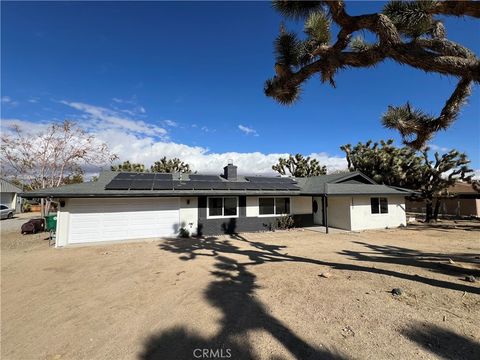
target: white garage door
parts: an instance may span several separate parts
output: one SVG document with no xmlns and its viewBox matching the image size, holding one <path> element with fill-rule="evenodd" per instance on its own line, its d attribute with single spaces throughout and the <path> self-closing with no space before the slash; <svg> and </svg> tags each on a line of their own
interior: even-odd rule
<svg viewBox="0 0 480 360">
<path fill-rule="evenodd" d="M 68 208 L 70 213 L 69 220 L 69 232 L 68 243 L 72 244 L 77 243 L 150 238 L 170 236 L 174 235 L 179 226 L 179 198 L 130 198 L 128 199 L 71 199 Z"/>
</svg>

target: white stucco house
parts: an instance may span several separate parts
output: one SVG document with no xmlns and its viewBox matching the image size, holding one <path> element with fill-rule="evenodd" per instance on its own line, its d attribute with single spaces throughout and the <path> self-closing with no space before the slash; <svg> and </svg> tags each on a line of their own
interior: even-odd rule
<svg viewBox="0 0 480 360">
<path fill-rule="evenodd" d="M 29 192 L 22 195 L 27 198 L 50 197 L 58 202 L 56 246 L 95 242 L 153 238 L 177 236 L 182 228 L 192 235 L 207 236 L 228 233 L 271 230 L 275 228 L 278 218 L 285 215 L 291 216 L 298 228 L 319 225 L 349 230 L 383 229 L 406 225 L 405 197 L 411 193 L 407 190 L 380 185 L 358 172 L 303 178 L 248 176 L 238 176 L 236 166 L 230 164 L 225 167 L 223 175 L 176 174 L 103 172 L 97 181 Z"/>
</svg>

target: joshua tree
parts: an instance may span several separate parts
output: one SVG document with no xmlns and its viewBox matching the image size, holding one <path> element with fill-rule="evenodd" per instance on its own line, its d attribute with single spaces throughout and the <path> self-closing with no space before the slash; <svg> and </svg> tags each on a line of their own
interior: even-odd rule
<svg viewBox="0 0 480 360">
<path fill-rule="evenodd" d="M 372 143 L 371 139 L 364 144 L 360 142 L 353 147 L 349 144 L 341 146 L 340 149 L 345 152 L 349 171 L 360 171 L 371 178 L 377 183 L 413 189 L 420 189 L 422 185 L 421 180 L 422 167 L 424 166 L 424 159 L 414 150 L 409 147 L 404 147 L 398 148 L 393 145 L 393 140 L 389 140 Z"/>
<path fill-rule="evenodd" d="M 426 202 L 426 222 L 436 221 L 442 200 L 438 195 L 442 195 L 448 187 L 460 180 L 465 181 L 471 181 L 474 172 L 467 166 L 470 162 L 465 154 L 452 150 L 440 156 L 436 151 L 434 155 L 435 160 L 429 159 L 427 147 L 419 153 L 409 147 L 398 148 L 392 145 L 394 140 L 380 141 L 380 145 L 369 141 L 364 144 L 358 143 L 354 148 L 350 144 L 340 147 L 346 154 L 349 171 L 360 171 L 370 177 L 378 183 L 406 188 L 419 191 L 420 195 Z M 436 200 L 434 205 L 435 196 Z"/>
<path fill-rule="evenodd" d="M 113 171 L 117 171 L 122 172 L 120 171 L 127 172 L 145 172 L 145 166 L 144 164 L 136 163 L 131 163 L 129 160 L 125 161 L 121 164 L 111 166 L 111 170 Z"/>
<path fill-rule="evenodd" d="M 283 26 L 275 43 L 276 60 L 274 77 L 265 83 L 265 94 L 284 104 L 290 104 L 297 100 L 303 83 L 314 75 L 319 74 L 322 82 L 328 82 L 335 88 L 335 76 L 338 71 L 353 67 L 373 67 L 387 59 L 428 72 L 433 72 L 459 79 L 457 85 L 438 116 L 432 116 L 413 108 L 409 104 L 389 107 L 382 119 L 384 126 L 399 130 L 405 143 L 420 150 L 437 131 L 446 129 L 456 120 L 463 103 L 469 98 L 472 84 L 480 82 L 480 61 L 471 50 L 446 38 L 446 30 L 438 16 L 461 16 L 480 17 L 480 1 L 391 1 L 384 6 L 382 12 L 355 16 L 349 15 L 345 1 L 273 1 L 274 7 L 285 17 L 303 21 L 305 36 L 301 39 L 294 33 L 286 31 Z M 376 36 L 376 43 L 367 43 L 361 36 L 351 37 L 362 32 L 369 32 Z M 331 22 L 338 24 L 339 31 L 335 40 L 331 41 Z"/>
<path fill-rule="evenodd" d="M 474 190 L 480 193 L 480 180 L 476 179 L 477 180 L 472 180 L 472 186 Z"/>
<path fill-rule="evenodd" d="M 191 170 L 189 164 L 182 162 L 179 158 L 168 159 L 164 157 L 157 161 L 150 167 L 151 172 L 170 173 L 191 173 Z"/>
<path fill-rule="evenodd" d="M 421 189 L 422 194 L 426 201 L 426 221 L 428 222 L 437 220 L 442 198 L 438 197 L 434 206 L 433 201 L 434 195 L 441 195 L 448 187 L 453 185 L 458 181 L 464 181 L 471 182 L 473 175 L 473 170 L 468 167 L 469 161 L 466 155 L 455 150 L 452 150 L 440 156 L 436 151 L 434 155 L 435 160 L 428 159 L 428 148 L 422 151 L 425 165 L 422 180 L 423 185 Z"/>
<path fill-rule="evenodd" d="M 296 154 L 295 156 L 291 155 L 287 158 L 279 158 L 278 163 L 272 166 L 272 169 L 282 175 L 288 175 L 296 177 L 306 177 L 317 176 L 326 174 L 326 166 L 321 166 L 317 159 L 310 159 L 310 157 L 305 158 L 302 154 Z"/>
</svg>

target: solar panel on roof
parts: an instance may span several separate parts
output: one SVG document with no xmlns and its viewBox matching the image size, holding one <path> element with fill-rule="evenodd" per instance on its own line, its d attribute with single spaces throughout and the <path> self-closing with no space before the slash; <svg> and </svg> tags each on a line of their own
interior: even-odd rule
<svg viewBox="0 0 480 360">
<path fill-rule="evenodd" d="M 144 180 L 153 180 L 155 178 L 155 174 L 149 173 L 139 173 L 135 174 L 135 179 Z"/>
<path fill-rule="evenodd" d="M 126 179 L 130 179 L 134 178 L 136 174 L 134 173 L 125 173 L 121 172 L 115 176 L 114 180 Z"/>
<path fill-rule="evenodd" d="M 253 183 L 292 183 L 296 182 L 293 179 L 285 177 L 246 177 L 247 180 Z"/>
<path fill-rule="evenodd" d="M 228 188 L 228 184 L 227 182 L 223 182 L 219 181 L 221 182 L 213 182 L 209 184 L 211 185 L 213 190 L 227 190 Z"/>
<path fill-rule="evenodd" d="M 130 186 L 131 181 L 129 180 L 113 180 L 105 186 L 105 189 L 108 190 L 128 190 Z"/>
<path fill-rule="evenodd" d="M 153 185 L 153 180 L 135 180 L 131 182 L 130 186 L 130 190 L 151 190 Z"/>
<path fill-rule="evenodd" d="M 213 184 L 215 183 L 204 181 L 190 181 L 189 184 L 190 185 L 196 190 L 210 190 L 213 188 Z"/>
<path fill-rule="evenodd" d="M 245 188 L 248 190 L 260 190 L 261 187 L 259 183 L 251 183 L 247 182 Z"/>
<path fill-rule="evenodd" d="M 169 173 L 155 173 L 155 179 L 162 180 L 171 180 L 173 179 L 173 175 Z"/>
<path fill-rule="evenodd" d="M 271 183 L 263 183 L 259 186 L 261 189 L 262 190 L 275 190 L 277 185 L 279 184 Z"/>
<path fill-rule="evenodd" d="M 193 190 L 193 185 L 189 184 L 190 182 L 191 181 L 186 182 L 174 181 L 173 184 L 175 190 Z"/>
<path fill-rule="evenodd" d="M 190 180 L 199 181 L 220 181 L 220 180 L 219 176 L 215 175 L 201 175 L 191 174 L 193 175 L 189 175 Z"/>
<path fill-rule="evenodd" d="M 248 184 L 244 182 L 230 182 L 232 183 L 228 183 L 227 187 L 231 190 L 246 190 L 248 186 Z"/>
<path fill-rule="evenodd" d="M 173 188 L 173 181 L 165 180 L 154 180 L 152 189 L 155 190 L 172 190 Z"/>
</svg>

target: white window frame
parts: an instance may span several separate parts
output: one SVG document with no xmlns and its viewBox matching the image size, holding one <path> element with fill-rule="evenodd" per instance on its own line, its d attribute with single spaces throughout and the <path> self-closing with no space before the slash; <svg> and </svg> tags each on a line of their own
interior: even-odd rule
<svg viewBox="0 0 480 360">
<path fill-rule="evenodd" d="M 388 215 L 389 213 L 389 198 L 385 196 L 374 196 L 370 198 L 370 215 L 377 216 L 382 215 Z M 378 213 L 373 213 L 372 210 L 371 206 L 371 202 L 373 198 L 377 198 L 378 200 Z M 381 212 L 381 203 L 380 199 L 382 199 L 382 198 L 386 199 L 387 205 L 387 212 Z"/>
<path fill-rule="evenodd" d="M 290 196 L 258 196 L 257 199 L 258 217 L 280 217 L 286 215 L 291 215 L 293 214 L 292 209 L 292 200 Z M 274 214 L 260 214 L 260 206 L 259 201 L 260 203 L 260 198 L 273 198 L 274 200 Z M 287 214 L 281 213 L 283 214 L 276 214 L 276 199 L 278 198 L 288 198 L 289 200 L 290 206 L 290 212 Z"/>
<path fill-rule="evenodd" d="M 237 196 L 210 196 L 212 197 L 207 197 L 207 202 L 206 206 L 207 214 L 207 219 L 217 219 L 234 218 L 238 218 L 239 216 L 239 197 Z M 210 198 L 221 198 L 222 200 L 222 214 L 224 214 L 224 199 L 227 198 L 235 198 L 237 206 L 236 205 L 237 212 L 236 210 L 236 215 L 228 215 L 230 216 L 218 215 L 210 216 L 209 201 Z"/>
</svg>

